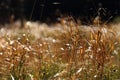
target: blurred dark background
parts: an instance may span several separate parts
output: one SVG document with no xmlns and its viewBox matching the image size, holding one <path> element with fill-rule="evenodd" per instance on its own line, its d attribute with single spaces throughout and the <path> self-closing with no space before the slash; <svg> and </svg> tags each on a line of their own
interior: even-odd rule
<svg viewBox="0 0 120 80">
<path fill-rule="evenodd" d="M 82 21 L 87 22 L 91 20 L 98 15 L 102 16 L 102 19 L 105 20 L 109 19 L 112 16 L 111 20 L 115 18 L 115 17 L 120 15 L 120 0 L 0 0 L 0 23 L 9 22 L 11 18 L 15 20 L 21 19 L 25 18 L 24 19 L 35 21 L 42 21 L 44 22 L 49 21 L 53 22 L 57 20 L 55 19 L 63 14 L 70 15 L 76 18 L 80 18 Z M 101 14 L 98 14 L 99 13 Z"/>
</svg>

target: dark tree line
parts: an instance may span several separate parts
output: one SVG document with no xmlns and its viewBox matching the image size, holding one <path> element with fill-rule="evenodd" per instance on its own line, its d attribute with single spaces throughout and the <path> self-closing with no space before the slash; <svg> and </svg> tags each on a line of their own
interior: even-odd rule
<svg viewBox="0 0 120 80">
<path fill-rule="evenodd" d="M 16 19 L 21 17 L 22 15 L 21 16 L 22 12 L 24 14 L 22 10 L 23 9 L 25 8 L 20 5 L 24 3 L 20 2 L 23 0 L 0 0 L 0 23 L 4 24 L 4 22 L 10 22 L 11 17 L 12 18 Z"/>
<path fill-rule="evenodd" d="M 105 13 L 103 13 L 104 11 L 102 13 L 102 9 L 101 12 L 101 14 L 106 14 L 103 16 L 107 16 L 104 18 L 107 18 L 111 16 L 111 15 L 113 16 L 120 15 L 120 0 L 111 0 L 113 1 L 107 0 L 0 0 L 0 22 L 5 21 L 9 22 L 9 18 L 11 18 L 11 15 L 14 15 L 15 19 L 14 17 L 15 21 L 16 19 L 25 18 L 29 20 L 31 19 L 32 20 L 41 20 L 45 21 L 48 17 L 53 19 L 56 14 L 56 12 L 63 13 L 63 14 L 65 13 L 69 15 L 72 15 L 76 17 L 80 16 L 84 20 L 86 20 L 99 14 L 98 13 L 99 8 L 104 8 L 105 11 Z M 34 9 L 33 7 L 34 5 Z"/>
</svg>

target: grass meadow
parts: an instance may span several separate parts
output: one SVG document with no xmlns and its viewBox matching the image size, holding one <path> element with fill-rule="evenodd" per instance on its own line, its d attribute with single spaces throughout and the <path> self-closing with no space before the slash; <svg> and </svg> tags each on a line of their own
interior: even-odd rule
<svg viewBox="0 0 120 80">
<path fill-rule="evenodd" d="M 95 24 L 87 26 L 88 25 L 82 25 L 78 23 L 73 20 L 64 20 L 59 23 L 48 25 L 43 23 L 31 22 L 25 22 L 25 24 L 24 28 L 18 28 L 18 22 L 11 24 L 5 25 L 6 27 L 0 29 L 0 80 L 120 80 L 120 24 Z"/>
</svg>

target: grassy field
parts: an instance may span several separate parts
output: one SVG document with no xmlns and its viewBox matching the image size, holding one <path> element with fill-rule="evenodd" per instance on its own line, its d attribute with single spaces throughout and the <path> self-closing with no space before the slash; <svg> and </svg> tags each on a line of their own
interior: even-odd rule
<svg viewBox="0 0 120 80">
<path fill-rule="evenodd" d="M 0 80 L 119 80 L 120 78 L 120 24 L 96 25 L 91 25 L 87 26 L 77 23 L 73 20 L 71 21 L 64 21 L 59 24 L 48 25 L 42 23 L 42 24 L 35 22 L 27 22 L 25 23 L 25 27 L 21 29 L 17 27 L 17 23 L 15 24 L 5 25 L 9 27 L 0 28 Z M 14 28 L 8 28 L 12 26 Z"/>
</svg>

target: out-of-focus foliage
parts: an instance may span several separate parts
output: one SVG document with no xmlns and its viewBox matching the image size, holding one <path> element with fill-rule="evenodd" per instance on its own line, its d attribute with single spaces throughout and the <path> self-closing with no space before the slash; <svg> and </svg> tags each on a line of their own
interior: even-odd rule
<svg viewBox="0 0 120 80">
<path fill-rule="evenodd" d="M 99 8 L 103 7 L 106 11 L 105 16 L 103 19 L 107 20 L 106 19 L 106 16 L 108 20 L 108 17 L 113 16 L 119 15 L 120 11 L 119 12 L 120 8 L 120 1 L 118 0 L 111 1 L 107 0 L 100 0 L 102 1 L 96 0 L 73 0 L 75 1 L 71 0 L 0 0 L 0 21 L 6 22 L 10 22 L 9 21 L 11 17 L 11 15 L 14 15 L 15 20 L 16 19 L 20 19 L 18 18 L 24 17 L 24 18 L 29 20 L 31 16 L 32 13 L 32 20 L 41 20 L 46 21 L 50 19 L 54 21 L 56 17 L 55 16 L 58 9 L 60 11 L 59 15 L 60 13 L 64 14 L 73 15 L 76 17 L 80 16 L 80 17 L 83 21 L 90 20 L 93 16 L 93 18 L 96 17 L 97 12 Z"/>
<path fill-rule="evenodd" d="M 115 23 L 120 23 L 120 16 L 116 17 L 113 21 Z"/>
</svg>

